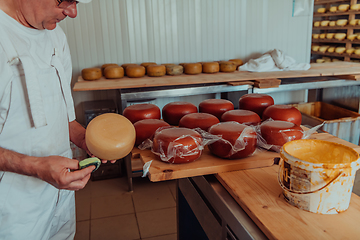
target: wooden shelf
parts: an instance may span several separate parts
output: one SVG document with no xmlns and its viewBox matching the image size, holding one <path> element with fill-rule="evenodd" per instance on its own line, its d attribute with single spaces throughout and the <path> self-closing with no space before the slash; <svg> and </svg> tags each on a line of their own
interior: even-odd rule
<svg viewBox="0 0 360 240">
<path fill-rule="evenodd" d="M 352 10 L 347 11 L 329 12 L 321 13 L 315 12 L 313 16 L 316 17 L 334 16 L 348 15 L 353 14 L 360 14 L 360 11 Z"/>
<path fill-rule="evenodd" d="M 333 3 L 349 3 L 349 0 L 321 0 L 317 1 L 315 0 L 314 3 L 314 5 L 321 5 Z"/>
<path fill-rule="evenodd" d="M 345 25 L 347 26 L 336 26 L 332 27 L 328 26 L 324 27 L 313 27 L 313 30 L 343 30 L 356 29 L 360 29 L 360 25 L 354 25 L 356 26 L 349 25 Z"/>
<path fill-rule="evenodd" d="M 353 58 L 360 59 L 360 55 L 352 54 L 342 53 L 344 54 L 333 53 L 325 52 L 325 53 L 317 51 L 311 51 L 311 54 L 316 55 L 328 56 L 337 57 L 344 57 L 342 58 L 348 57 Z"/>
<path fill-rule="evenodd" d="M 312 42 L 315 43 L 340 43 L 344 44 L 349 43 L 356 44 L 360 44 L 360 40 L 354 40 L 352 41 L 347 39 L 343 40 L 329 39 L 312 39 Z"/>
</svg>

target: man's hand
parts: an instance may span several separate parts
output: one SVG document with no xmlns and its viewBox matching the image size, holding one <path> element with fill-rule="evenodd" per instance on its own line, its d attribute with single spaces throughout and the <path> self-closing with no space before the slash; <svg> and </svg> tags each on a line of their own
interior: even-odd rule
<svg viewBox="0 0 360 240">
<path fill-rule="evenodd" d="M 95 168 L 95 166 L 92 166 L 79 170 L 79 162 L 76 160 L 63 157 L 59 156 L 50 156 L 48 157 L 37 158 L 37 177 L 60 189 L 75 190 L 79 190 L 84 188 L 90 177 L 92 172 Z M 69 171 L 74 170 L 76 171 Z"/>
</svg>

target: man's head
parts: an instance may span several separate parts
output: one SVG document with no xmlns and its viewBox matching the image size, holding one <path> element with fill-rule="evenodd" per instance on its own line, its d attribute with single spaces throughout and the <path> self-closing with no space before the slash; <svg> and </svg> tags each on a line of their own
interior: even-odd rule
<svg viewBox="0 0 360 240">
<path fill-rule="evenodd" d="M 13 6 L 11 6 L 16 8 L 8 15 L 13 17 L 22 24 L 27 27 L 38 29 L 46 29 L 51 30 L 55 28 L 57 23 L 61 21 L 67 17 L 75 18 L 77 15 L 77 3 L 80 2 L 86 3 L 92 0 L 81 0 L 77 1 L 73 0 L 15 0 Z"/>
</svg>

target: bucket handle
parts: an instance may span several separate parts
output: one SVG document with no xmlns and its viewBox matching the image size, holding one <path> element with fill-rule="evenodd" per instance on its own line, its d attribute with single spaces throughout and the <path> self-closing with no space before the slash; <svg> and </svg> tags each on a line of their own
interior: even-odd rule
<svg viewBox="0 0 360 240">
<path fill-rule="evenodd" d="M 290 192 L 294 194 L 309 194 L 314 193 L 320 191 L 328 186 L 343 175 L 343 172 L 340 172 L 337 176 L 327 183 L 322 187 L 316 190 L 310 191 L 303 191 L 291 190 L 285 186 L 281 180 L 280 176 L 280 172 L 282 172 L 283 168 L 283 159 L 280 159 L 280 163 L 279 164 L 281 169 L 278 172 L 278 181 L 282 189 L 286 191 Z"/>
</svg>

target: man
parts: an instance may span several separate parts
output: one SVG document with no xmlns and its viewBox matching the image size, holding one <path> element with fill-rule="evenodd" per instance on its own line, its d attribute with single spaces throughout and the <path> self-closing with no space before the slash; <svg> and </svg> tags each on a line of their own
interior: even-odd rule
<svg viewBox="0 0 360 240">
<path fill-rule="evenodd" d="M 74 190 L 82 189 L 86 185 L 94 166 L 78 170 L 78 160 L 73 160 L 69 140 L 86 150 L 85 137 L 85 129 L 75 121 L 75 115 L 70 86 L 72 71 L 69 49 L 64 32 L 56 24 L 68 16 L 72 18 L 76 17 L 78 1 L 68 0 L 0 0 L 0 239 L 73 239 L 75 232 L 75 207 Z M 88 2 L 91 0 L 81 0 L 78 2 Z"/>
</svg>

